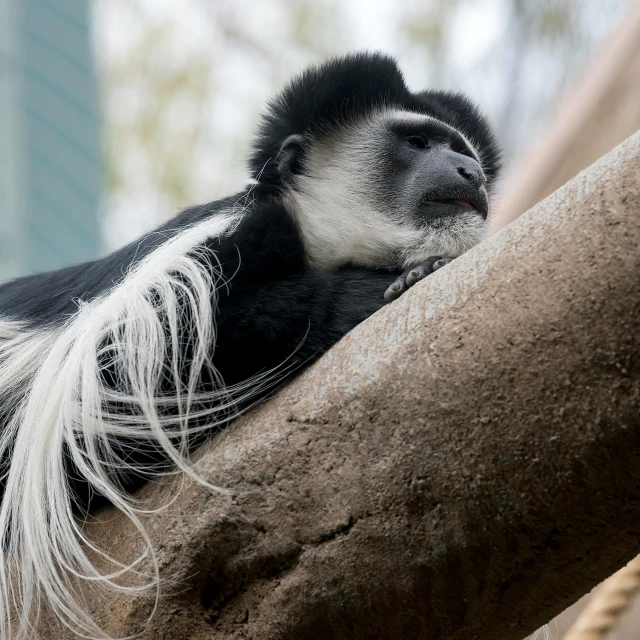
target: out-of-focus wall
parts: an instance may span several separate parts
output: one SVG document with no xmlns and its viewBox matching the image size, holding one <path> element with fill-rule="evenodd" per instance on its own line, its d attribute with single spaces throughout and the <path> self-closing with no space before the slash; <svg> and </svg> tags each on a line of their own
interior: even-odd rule
<svg viewBox="0 0 640 640">
<path fill-rule="evenodd" d="M 555 118 L 546 126 L 546 134 L 512 166 L 503 182 L 504 196 L 498 204 L 496 215 L 492 216 L 495 231 L 503 227 L 564 184 L 581 171 L 640 129 L 640 3 L 632 3 L 610 35 L 601 45 L 583 71 L 580 80 L 559 104 Z"/>
<path fill-rule="evenodd" d="M 16 276 L 60 267 L 97 257 L 100 252 L 100 233 L 98 211 L 101 195 L 102 167 L 100 143 L 100 114 L 90 46 L 89 23 L 90 3 L 67 0 L 0 0 L 0 237 L 0 280 Z"/>
</svg>

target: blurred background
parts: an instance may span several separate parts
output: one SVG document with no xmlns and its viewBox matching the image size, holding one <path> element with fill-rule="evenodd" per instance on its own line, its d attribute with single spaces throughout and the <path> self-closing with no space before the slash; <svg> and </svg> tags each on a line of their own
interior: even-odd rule
<svg viewBox="0 0 640 640">
<path fill-rule="evenodd" d="M 396 55 L 412 89 L 428 87 L 461 90 L 469 93 L 491 118 L 504 145 L 507 166 L 518 159 L 543 129 L 560 97 L 598 50 L 599 43 L 615 29 L 630 2 L 623 0 L 343 0 L 180 0 L 0 0 L 0 280 L 95 258 L 130 241 L 188 205 L 224 197 L 243 186 L 250 139 L 265 101 L 293 75 L 311 62 L 356 49 L 377 49 Z"/>
<path fill-rule="evenodd" d="M 396 55 L 410 87 L 466 91 L 490 117 L 504 146 L 508 189 L 497 187 L 505 224 L 640 127 L 640 0 L 307 0 L 0 0 L 0 281 L 96 258 L 140 236 L 187 206 L 226 196 L 243 187 L 250 140 L 266 100 L 307 64 L 355 50 L 380 50 Z M 584 604 L 585 598 L 538 633 L 535 640 L 558 638 Z M 638 639 L 640 601 L 615 640 Z"/>
</svg>

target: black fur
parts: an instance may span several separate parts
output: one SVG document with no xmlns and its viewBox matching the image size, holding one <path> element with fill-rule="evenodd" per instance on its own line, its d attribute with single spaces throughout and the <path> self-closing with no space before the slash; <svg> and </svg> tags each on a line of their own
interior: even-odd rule
<svg viewBox="0 0 640 640">
<path fill-rule="evenodd" d="M 291 136 L 317 136 L 384 105 L 431 115 L 463 131 L 480 150 L 489 186 L 498 172 L 499 152 L 487 122 L 463 96 L 438 92 L 410 93 L 393 59 L 378 54 L 358 54 L 314 67 L 297 78 L 273 101 L 260 127 L 250 164 L 251 175 L 260 182 L 252 188 L 250 199 L 245 191 L 231 198 L 188 209 L 159 230 L 101 260 L 63 270 L 16 280 L 0 287 L 0 318 L 19 320 L 36 329 L 57 326 L 77 310 L 77 300 L 88 301 L 104 293 L 124 277 L 128 268 L 181 228 L 232 207 L 235 203 L 252 202 L 239 225 L 230 237 L 209 241 L 230 281 L 220 292 L 217 315 L 217 340 L 213 363 L 229 386 L 286 362 L 291 373 L 312 362 L 355 326 L 384 305 L 384 292 L 404 270 L 372 270 L 346 265 L 335 273 L 310 269 L 298 230 L 280 195 L 285 185 L 278 158 L 283 143 Z M 82 481 L 70 470 L 79 506 L 87 508 L 90 494 Z M 124 485 L 131 490 L 143 483 L 143 476 L 123 478 Z"/>
</svg>

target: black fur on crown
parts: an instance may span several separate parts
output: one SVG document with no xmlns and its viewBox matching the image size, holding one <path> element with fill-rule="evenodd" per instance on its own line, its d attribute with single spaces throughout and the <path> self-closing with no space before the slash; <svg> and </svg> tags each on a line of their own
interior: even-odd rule
<svg viewBox="0 0 640 640">
<path fill-rule="evenodd" d="M 460 94 L 438 91 L 409 92 L 395 59 L 382 53 L 355 53 L 311 67 L 292 80 L 286 88 L 269 103 L 267 111 L 262 117 L 249 162 L 251 177 L 259 180 L 262 185 L 281 186 L 276 159 L 282 144 L 289 135 L 314 135 L 357 119 L 381 106 L 403 109 L 433 116 L 463 132 L 472 142 L 480 154 L 490 188 L 500 168 L 500 151 L 488 121 L 466 97 Z"/>
</svg>

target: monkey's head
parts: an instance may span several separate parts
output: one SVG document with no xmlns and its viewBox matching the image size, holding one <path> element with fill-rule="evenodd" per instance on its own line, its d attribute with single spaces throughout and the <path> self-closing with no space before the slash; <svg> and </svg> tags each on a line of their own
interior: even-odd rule
<svg viewBox="0 0 640 640">
<path fill-rule="evenodd" d="M 463 95 L 433 91 L 410 93 L 394 59 L 380 54 L 355 54 L 311 68 L 292 81 L 270 104 L 260 126 L 250 163 L 251 174 L 263 190 L 282 196 L 302 235 L 310 265 L 322 269 L 335 269 L 347 264 L 369 267 L 408 267 L 434 255 L 456 257 L 483 239 L 489 210 L 489 196 L 499 168 L 499 150 L 488 122 Z"/>
</svg>

